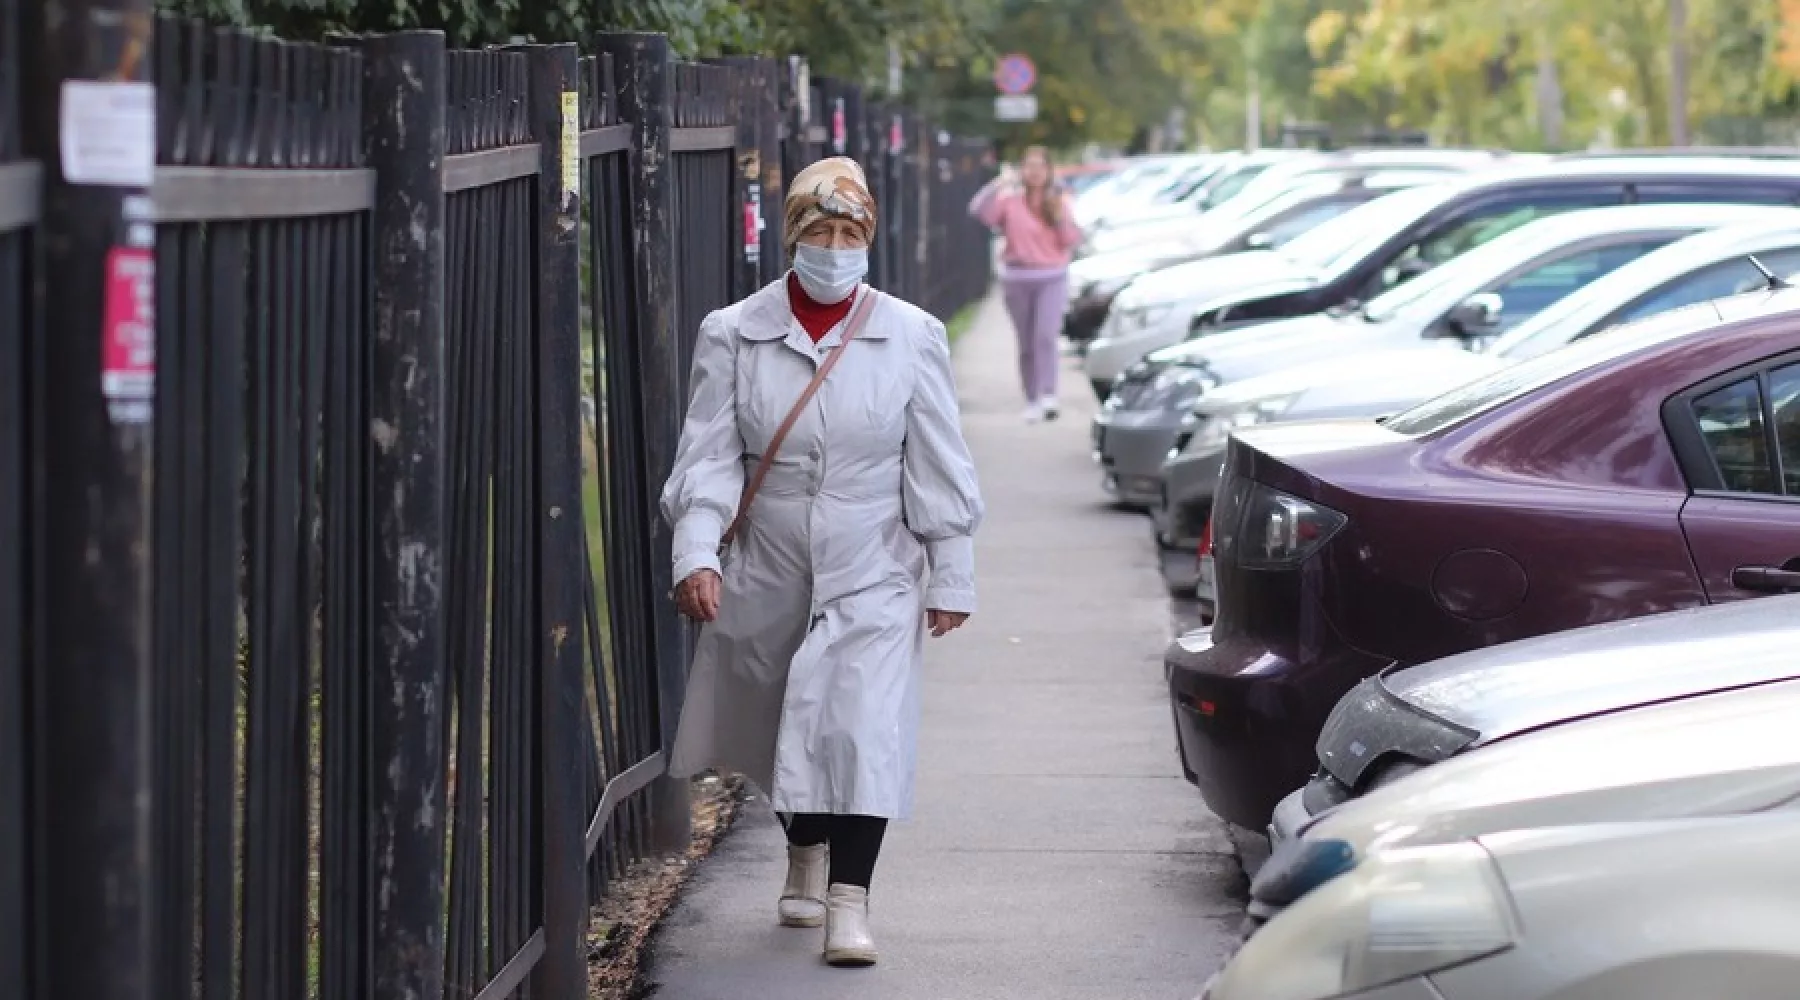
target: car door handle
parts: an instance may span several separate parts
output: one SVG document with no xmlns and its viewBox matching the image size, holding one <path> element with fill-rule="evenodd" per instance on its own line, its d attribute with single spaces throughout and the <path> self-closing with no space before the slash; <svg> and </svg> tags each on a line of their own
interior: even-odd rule
<svg viewBox="0 0 1800 1000">
<path fill-rule="evenodd" d="M 1800 590 L 1800 571 L 1768 566 L 1743 566 L 1735 569 L 1732 574 L 1732 582 L 1735 587 L 1749 591 L 1779 593 Z"/>
</svg>

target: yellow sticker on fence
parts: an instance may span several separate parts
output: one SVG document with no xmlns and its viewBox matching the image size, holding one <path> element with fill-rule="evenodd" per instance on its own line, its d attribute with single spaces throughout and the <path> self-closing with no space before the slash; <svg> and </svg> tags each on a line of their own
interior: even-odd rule
<svg viewBox="0 0 1800 1000">
<path fill-rule="evenodd" d="M 565 196 L 578 198 L 580 193 L 581 164 L 580 147 L 580 100 L 578 91 L 567 91 L 562 94 L 562 177 Z"/>
</svg>

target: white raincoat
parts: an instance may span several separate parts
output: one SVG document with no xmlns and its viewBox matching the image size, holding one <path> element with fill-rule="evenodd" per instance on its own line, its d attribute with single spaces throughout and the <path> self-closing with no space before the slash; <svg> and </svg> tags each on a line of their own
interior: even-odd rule
<svg viewBox="0 0 1800 1000">
<path fill-rule="evenodd" d="M 918 308 L 885 295 L 787 437 L 725 562 L 719 618 L 701 628 L 670 769 L 679 778 L 713 767 L 743 774 L 765 791 L 777 811 L 904 817 L 911 811 L 926 610 L 975 611 L 972 536 L 984 516 L 974 466 L 962 435 L 944 327 Z M 661 503 L 674 529 L 674 580 L 718 565 L 717 546 L 761 453 L 828 353 L 840 345 L 844 322 L 815 344 L 793 316 L 783 281 L 704 319 L 694 355 L 690 407 Z"/>
</svg>

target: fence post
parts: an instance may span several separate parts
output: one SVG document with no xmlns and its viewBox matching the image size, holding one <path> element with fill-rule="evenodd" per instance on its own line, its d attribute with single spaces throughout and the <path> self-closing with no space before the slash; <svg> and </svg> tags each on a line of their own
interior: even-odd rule
<svg viewBox="0 0 1800 1000">
<path fill-rule="evenodd" d="M 658 687 L 658 733 L 664 754 L 671 752 L 686 682 L 685 626 L 671 602 L 662 597 L 672 591 L 671 530 L 656 513 L 663 479 L 672 467 L 685 405 L 680 388 L 683 382 L 674 316 L 673 180 L 670 145 L 673 116 L 673 75 L 668 37 L 654 33 L 622 32 L 601 34 L 598 49 L 613 55 L 620 120 L 633 128 L 629 159 L 633 289 L 640 321 L 631 333 L 637 340 L 645 434 L 642 442 L 649 516 L 638 526 L 652 534 L 650 607 L 640 610 L 651 617 L 651 664 Z M 691 803 L 686 782 L 663 776 L 652 788 L 653 846 L 662 853 L 685 851 L 691 835 Z"/>
<path fill-rule="evenodd" d="M 580 159 L 579 51 L 574 43 L 525 47 L 529 62 L 528 115 L 541 152 L 534 231 L 536 267 L 534 277 L 538 469 L 541 478 L 537 513 L 542 664 L 539 671 L 538 824 L 539 880 L 546 951 L 532 972 L 532 994 L 552 1000 L 566 1000 L 587 995 L 583 943 L 587 923 L 584 754 L 585 688 L 582 674 L 585 625 L 585 550 L 583 529 L 581 435 Z"/>
<path fill-rule="evenodd" d="M 769 251 L 762 238 L 765 227 L 762 220 L 770 208 L 770 195 L 763 179 L 768 165 L 769 133 L 775 129 L 774 110 L 764 60 L 751 57 L 728 57 L 717 61 L 732 70 L 732 112 L 738 127 L 736 152 L 738 204 L 742 235 L 737 244 L 738 255 L 734 298 L 746 296 L 762 287 L 764 272 L 763 255 Z"/>
<path fill-rule="evenodd" d="M 446 366 L 443 304 L 445 277 L 443 164 L 446 137 L 445 42 L 440 32 L 418 31 L 369 38 L 364 43 L 364 137 L 377 188 L 372 234 L 373 332 L 370 361 L 372 648 L 370 761 L 373 874 L 374 993 L 375 1000 L 427 1000 L 443 996 L 447 693 L 445 629 L 442 602 L 446 524 Z"/>
<path fill-rule="evenodd" d="M 32 312 L 43 320 L 29 353 L 32 577 L 28 585 L 35 679 L 29 731 L 35 734 L 34 932 L 37 961 L 31 994 L 45 1000 L 122 1000 L 152 995 L 150 879 L 152 812 L 149 712 L 149 512 L 154 376 L 154 225 L 149 197 L 155 154 L 155 99 L 149 77 L 153 24 L 149 0 L 72 0 L 62 4 L 24 3 L 21 54 L 25 153 L 43 163 L 41 268 L 35 268 Z"/>
</svg>

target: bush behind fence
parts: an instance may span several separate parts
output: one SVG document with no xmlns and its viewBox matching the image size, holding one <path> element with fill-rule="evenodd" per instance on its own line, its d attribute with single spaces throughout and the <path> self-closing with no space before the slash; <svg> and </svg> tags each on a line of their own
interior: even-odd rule
<svg viewBox="0 0 1800 1000">
<path fill-rule="evenodd" d="M 941 135 L 909 110 L 872 101 L 843 81 L 807 78 L 801 59 L 676 63 L 661 35 L 605 34 L 583 58 L 572 44 L 454 52 L 427 31 L 303 45 L 164 18 L 148 53 L 157 95 L 157 168 L 147 218 L 115 247 L 94 231 L 44 232 L 38 209 L 50 125 L 20 131 L 20 105 L 53 75 L 19 39 L 19 0 L 0 0 L 0 950 L 0 978 L 26 997 L 105 997 L 134 978 L 156 997 L 354 1000 L 406 996 L 577 998 L 587 991 L 583 946 L 590 906 L 637 861 L 684 845 L 686 792 L 662 780 L 691 637 L 668 603 L 668 535 L 655 501 L 679 431 L 688 361 L 701 316 L 782 275 L 782 180 L 818 157 L 843 152 L 865 163 L 883 210 L 871 281 L 946 318 L 986 291 L 987 240 L 963 208 L 987 175 L 984 143 Z M 155 393 L 147 536 L 108 572 L 145 575 L 148 673 L 121 678 L 131 664 L 59 661 L 60 589 L 32 586 L 59 557 L 56 512 L 42 502 L 57 406 L 104 405 L 100 384 L 59 384 L 76 330 L 54 299 L 99 283 L 58 270 L 69 259 L 147 261 L 134 302 L 155 301 Z M 139 698 L 147 721 L 144 802 L 75 803 L 98 787 L 93 753 L 70 747 L 84 682 Z M 150 928 L 149 954 L 124 948 L 94 972 L 68 960 L 109 943 L 84 931 L 101 883 L 125 878 L 135 891 L 104 926 Z"/>
</svg>

